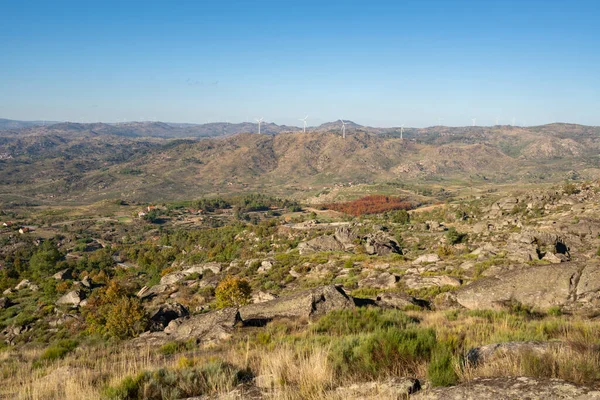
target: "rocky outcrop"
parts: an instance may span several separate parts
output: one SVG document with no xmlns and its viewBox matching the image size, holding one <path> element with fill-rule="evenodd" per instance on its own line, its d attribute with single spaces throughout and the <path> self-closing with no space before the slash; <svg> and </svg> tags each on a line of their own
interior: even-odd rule
<svg viewBox="0 0 600 400">
<path fill-rule="evenodd" d="M 78 307 L 81 303 L 85 297 L 84 293 L 80 290 L 72 290 L 59 298 L 56 302 L 57 305 L 64 305 Z"/>
<path fill-rule="evenodd" d="M 374 255 L 384 256 L 393 253 L 402 254 L 402 250 L 399 246 L 398 242 L 393 238 L 383 232 L 378 232 L 373 234 L 367 235 L 364 246 L 367 254 Z"/>
<path fill-rule="evenodd" d="M 72 270 L 69 268 L 56 272 L 52 277 L 57 280 L 62 280 L 71 279 L 72 277 Z"/>
<path fill-rule="evenodd" d="M 207 272 L 205 271 L 209 271 L 213 274 L 217 274 L 220 273 L 222 268 L 220 264 L 212 262 L 203 264 L 188 266 L 184 266 L 182 270 L 169 273 L 161 278 L 160 283 L 162 285 L 172 285 L 181 281 L 182 281 L 191 276 L 194 275 L 201 277 Z"/>
<path fill-rule="evenodd" d="M 28 289 L 32 291 L 37 291 L 39 290 L 39 286 L 33 283 L 26 279 L 24 279 L 17 284 L 14 289 L 16 291 L 22 290 L 24 289 Z"/>
<path fill-rule="evenodd" d="M 187 318 L 181 318 L 171 321 L 165 329 L 164 332 L 170 340 L 188 340 L 192 338 L 205 342 L 225 339 L 230 336 L 234 326 L 240 321 L 238 310 L 234 308 L 225 308 L 219 310 L 197 315 Z"/>
<path fill-rule="evenodd" d="M 333 235 L 324 235 L 299 244 L 298 247 L 300 254 L 308 254 L 312 252 L 327 251 L 353 251 L 356 247 L 357 243 L 363 243 L 366 253 L 372 255 L 386 255 L 392 253 L 402 254 L 402 250 L 396 240 L 381 230 L 361 237 L 350 227 L 343 226 L 337 228 Z"/>
<path fill-rule="evenodd" d="M 337 398 L 348 400 L 362 400 L 391 399 L 405 399 L 410 395 L 419 391 L 421 387 L 419 380 L 414 378 L 392 378 L 384 381 L 372 382 L 363 382 L 359 384 L 353 384 L 349 386 L 338 387 L 335 392 Z"/>
<path fill-rule="evenodd" d="M 414 265 L 418 265 L 428 263 L 435 263 L 441 261 L 440 257 L 436 254 L 425 254 L 420 256 L 416 259 L 413 262 Z"/>
<path fill-rule="evenodd" d="M 403 309 L 407 307 L 415 306 L 422 307 L 428 307 L 427 302 L 402 293 L 392 292 L 387 292 L 376 297 L 375 303 L 376 305 L 382 308 L 386 308 Z"/>
<path fill-rule="evenodd" d="M 456 291 L 456 298 L 459 304 L 470 309 L 485 309 L 496 308 L 515 301 L 525 305 L 541 309 L 545 309 L 555 306 L 566 306 L 577 304 L 581 306 L 596 307 L 600 306 L 600 265 L 594 264 L 563 263 L 558 264 L 538 266 L 515 270 L 478 280 Z"/>
<path fill-rule="evenodd" d="M 600 399 L 600 391 L 588 387 L 580 386 L 556 379 L 547 379 L 524 377 L 495 377 L 493 378 L 478 378 L 466 383 L 451 387 L 439 387 L 421 391 L 409 398 L 413 400 L 512 400 L 516 399 L 573 400 L 587 400 Z"/>
<path fill-rule="evenodd" d="M 422 276 L 418 274 L 407 274 L 402 277 L 400 281 L 402 285 L 406 288 L 411 289 L 421 289 L 438 286 L 439 287 L 447 286 L 458 287 L 462 285 L 462 280 L 458 278 L 445 275 L 429 276 Z"/>
<path fill-rule="evenodd" d="M 163 330 L 172 320 L 189 316 L 189 312 L 186 307 L 178 303 L 169 303 L 161 305 L 158 309 L 151 313 L 150 319 L 152 323 L 152 330 Z"/>
<path fill-rule="evenodd" d="M 367 277 L 359 282 L 359 287 L 367 287 L 381 289 L 386 289 L 395 288 L 398 281 L 399 281 L 400 277 L 396 275 L 386 272 L 371 271 Z"/>
<path fill-rule="evenodd" d="M 299 243 L 298 248 L 300 254 L 308 254 L 313 252 L 332 251 L 342 251 L 346 249 L 340 242 L 336 240 L 334 236 L 325 235 L 310 240 L 308 241 Z"/>
<path fill-rule="evenodd" d="M 280 318 L 302 318 L 306 319 L 322 315 L 330 311 L 338 309 L 350 308 L 354 307 L 354 303 L 345 293 L 341 288 L 331 285 L 307 290 L 291 295 L 282 297 L 269 301 L 261 303 L 248 305 L 239 309 L 240 316 L 244 324 L 253 325 L 257 324 L 261 325 L 273 319 Z"/>
<path fill-rule="evenodd" d="M 549 342 L 528 341 L 524 342 L 507 342 L 491 344 L 471 349 L 467 352 L 466 359 L 471 366 L 477 366 L 482 364 L 496 356 L 501 355 L 509 355 L 511 356 L 526 353 L 532 353 L 538 355 L 542 355 L 548 352 L 565 346 L 565 344 L 558 342 Z"/>
<path fill-rule="evenodd" d="M 13 305 L 14 304 L 9 298 L 5 297 L 0 297 L 0 309 L 5 309 Z"/>
</svg>

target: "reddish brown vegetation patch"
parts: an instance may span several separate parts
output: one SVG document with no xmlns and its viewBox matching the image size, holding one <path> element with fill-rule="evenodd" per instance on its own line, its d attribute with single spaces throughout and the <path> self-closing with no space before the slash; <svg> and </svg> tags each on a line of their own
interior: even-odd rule
<svg viewBox="0 0 600 400">
<path fill-rule="evenodd" d="M 382 195 L 371 195 L 355 200 L 342 203 L 332 203 L 323 205 L 324 208 L 337 211 L 356 216 L 367 214 L 374 214 L 394 210 L 409 210 L 413 208 L 411 203 L 401 198 Z"/>
</svg>

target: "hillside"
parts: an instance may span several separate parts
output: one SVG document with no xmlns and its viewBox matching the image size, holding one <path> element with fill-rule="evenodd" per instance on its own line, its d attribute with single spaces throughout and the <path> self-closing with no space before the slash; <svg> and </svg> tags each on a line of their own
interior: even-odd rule
<svg viewBox="0 0 600 400">
<path fill-rule="evenodd" d="M 175 128 L 163 123 L 136 124 L 134 132 L 126 125 L 60 123 L 50 126 L 3 131 L 0 137 L 0 194 L 2 201 L 66 201 L 85 202 L 108 198 L 123 198 L 133 200 L 172 200 L 214 194 L 252 190 L 304 198 L 334 185 L 367 184 L 390 182 L 451 182 L 456 181 L 508 183 L 513 182 L 536 183 L 557 182 L 573 178 L 597 178 L 600 172 L 597 155 L 600 149 L 600 128 L 561 124 L 526 128 L 505 126 L 483 127 L 405 129 L 403 141 L 396 132 L 389 129 L 375 134 L 365 127 L 348 128 L 345 141 L 337 130 L 317 132 L 281 132 L 275 135 L 245 133 L 205 139 L 167 139 L 174 129 L 192 129 L 188 127 Z M 149 132 L 142 133 L 142 126 Z"/>
</svg>

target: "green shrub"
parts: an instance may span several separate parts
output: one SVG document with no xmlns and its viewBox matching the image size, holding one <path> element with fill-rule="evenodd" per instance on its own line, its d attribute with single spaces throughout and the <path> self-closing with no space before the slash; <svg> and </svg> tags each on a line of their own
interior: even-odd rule
<svg viewBox="0 0 600 400">
<path fill-rule="evenodd" d="M 558 316 L 562 315 L 562 311 L 560 307 L 558 306 L 552 306 L 554 307 L 550 307 L 547 311 L 547 314 L 551 316 Z"/>
<path fill-rule="evenodd" d="M 106 287 L 99 289 L 88 299 L 88 303 L 83 311 L 89 331 L 93 333 L 115 337 L 121 339 L 132 337 L 144 331 L 148 324 L 148 317 L 145 310 L 140 301 L 137 297 L 131 297 L 126 294 L 126 290 L 113 280 Z"/>
<path fill-rule="evenodd" d="M 452 228 L 449 228 L 445 235 L 448 242 L 449 243 L 453 245 L 456 244 L 466 242 L 467 238 L 467 234 L 458 232 L 454 227 L 450 227 Z"/>
<path fill-rule="evenodd" d="M 49 346 L 45 350 L 37 360 L 33 362 L 33 367 L 36 368 L 40 367 L 46 363 L 61 359 L 74 350 L 78 346 L 78 342 L 74 340 L 69 339 L 65 339 L 57 342 Z"/>
<path fill-rule="evenodd" d="M 453 356 L 451 351 L 445 346 L 438 346 L 438 348 L 434 351 L 429 365 L 428 366 L 428 378 L 431 382 L 433 386 L 450 386 L 456 384 L 458 381 L 458 377 L 453 366 Z"/>
<path fill-rule="evenodd" d="M 365 333 L 371 332 L 392 327 L 402 329 L 418 321 L 413 318 L 408 316 L 402 312 L 397 310 L 382 310 L 378 308 L 370 307 L 361 307 L 352 309 L 336 310 L 329 313 L 319 319 L 313 328 L 316 333 L 325 333 L 331 335 L 345 335 Z"/>
<path fill-rule="evenodd" d="M 333 344 L 331 354 L 333 365 L 338 373 L 346 375 L 352 374 L 363 378 L 376 379 L 383 376 L 398 374 L 413 374 L 417 372 L 418 364 L 427 361 L 436 345 L 435 332 L 430 329 L 409 329 L 403 330 L 395 328 L 389 328 L 370 333 L 353 336 L 347 336 Z"/>
</svg>

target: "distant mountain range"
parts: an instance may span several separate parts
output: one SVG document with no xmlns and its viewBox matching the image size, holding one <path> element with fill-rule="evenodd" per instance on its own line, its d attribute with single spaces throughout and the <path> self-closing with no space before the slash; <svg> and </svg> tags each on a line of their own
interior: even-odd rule
<svg viewBox="0 0 600 400">
<path fill-rule="evenodd" d="M 267 134 L 235 133 L 239 130 L 257 129 L 255 124 L 209 124 L 195 126 L 145 122 L 114 125 L 65 123 L 0 131 L 0 203 L 31 202 L 53 203 L 66 201 L 87 202 L 107 198 L 153 201 L 195 198 L 210 194 L 253 191 L 302 197 L 334 185 L 353 183 L 418 182 L 436 182 L 440 185 L 469 181 L 504 183 L 531 183 L 560 182 L 566 179 L 600 179 L 600 128 L 570 124 L 552 124 L 527 128 L 507 126 L 483 127 L 438 127 L 405 129 L 402 140 L 398 129 L 366 127 L 347 122 L 347 139 L 342 139 L 339 124 L 329 123 L 303 133 L 297 128 L 265 124 Z"/>
</svg>

